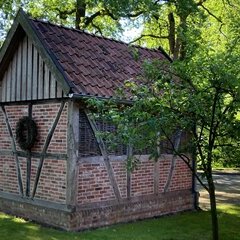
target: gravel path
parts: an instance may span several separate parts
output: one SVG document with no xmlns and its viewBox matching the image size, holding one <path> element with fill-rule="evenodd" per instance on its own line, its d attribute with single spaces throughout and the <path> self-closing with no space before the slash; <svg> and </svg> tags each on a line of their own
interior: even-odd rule
<svg viewBox="0 0 240 240">
<path fill-rule="evenodd" d="M 216 193 L 217 203 L 229 203 L 236 204 L 240 205 L 240 173 L 232 172 L 233 173 L 225 172 L 217 172 L 215 173 L 214 174 L 214 178 L 216 189 Z M 207 191 L 202 188 L 202 187 L 198 185 L 197 187 L 200 194 L 199 204 L 202 209 L 209 209 L 209 197 Z"/>
</svg>

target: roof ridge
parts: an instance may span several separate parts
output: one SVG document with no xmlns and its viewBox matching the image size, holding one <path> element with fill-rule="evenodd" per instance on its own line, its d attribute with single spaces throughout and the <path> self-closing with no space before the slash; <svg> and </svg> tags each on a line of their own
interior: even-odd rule
<svg viewBox="0 0 240 240">
<path fill-rule="evenodd" d="M 150 51 L 159 52 L 161 52 L 164 56 L 168 58 L 168 60 L 172 61 L 171 57 L 170 57 L 162 47 L 154 48 L 150 48 L 138 45 L 131 44 L 120 40 L 115 39 L 111 37 L 102 36 L 91 33 L 81 29 L 77 29 L 72 27 L 65 26 L 60 24 L 53 23 L 49 21 L 46 21 L 44 20 L 31 17 L 29 17 L 30 20 L 40 22 L 44 24 L 49 24 L 56 27 L 62 28 L 76 32 L 83 33 L 92 37 L 94 37 L 111 41 L 125 45 L 128 47 L 132 47 L 139 48 Z"/>
</svg>

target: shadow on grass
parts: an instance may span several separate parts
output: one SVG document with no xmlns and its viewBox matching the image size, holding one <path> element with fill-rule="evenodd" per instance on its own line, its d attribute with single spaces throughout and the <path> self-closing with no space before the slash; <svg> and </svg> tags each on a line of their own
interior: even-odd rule
<svg viewBox="0 0 240 240">
<path fill-rule="evenodd" d="M 218 216 L 220 228 L 221 239 L 237 240 L 240 239 L 239 225 L 240 223 L 240 205 L 226 204 L 224 205 L 219 205 L 218 210 Z"/>
<path fill-rule="evenodd" d="M 17 218 L 16 218 L 0 213 L 0 239 L 3 240 L 13 239 L 20 240 L 97 240 L 101 239 L 106 240 L 155 240 L 204 240 L 211 239 L 211 231 L 210 216 L 209 212 L 188 212 L 180 214 L 152 219 L 125 224 L 120 224 L 105 228 L 89 231 L 75 233 L 71 233 L 48 228 Z M 220 235 L 222 240 L 239 240 L 240 238 L 239 226 L 240 218 L 240 205 L 220 205 L 219 212 Z"/>
</svg>

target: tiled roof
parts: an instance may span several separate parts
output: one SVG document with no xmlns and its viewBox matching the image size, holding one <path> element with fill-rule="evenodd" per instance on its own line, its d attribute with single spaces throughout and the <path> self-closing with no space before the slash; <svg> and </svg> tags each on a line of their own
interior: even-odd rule
<svg viewBox="0 0 240 240">
<path fill-rule="evenodd" d="M 125 81 L 132 78 L 134 79 L 138 76 L 142 74 L 142 64 L 144 59 L 167 59 L 165 55 L 159 50 L 153 50 L 137 47 L 138 57 L 139 59 L 134 58 L 132 48 L 129 48 L 128 44 L 110 39 L 97 36 L 81 31 L 60 26 L 54 25 L 50 23 L 31 19 L 30 21 L 38 36 L 54 61 L 57 62 L 60 67 L 62 72 L 72 88 L 71 89 L 73 93 L 84 95 L 88 95 L 106 97 L 114 97 L 116 89 L 123 87 Z"/>
</svg>

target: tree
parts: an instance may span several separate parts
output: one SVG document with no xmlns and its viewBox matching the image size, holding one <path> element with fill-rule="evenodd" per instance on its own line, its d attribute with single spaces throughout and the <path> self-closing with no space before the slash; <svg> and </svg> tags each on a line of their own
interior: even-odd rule
<svg viewBox="0 0 240 240">
<path fill-rule="evenodd" d="M 123 30 L 121 20 L 129 18 L 136 18 L 146 12 L 148 6 L 151 2 L 151 0 L 144 1 L 128 0 L 117 1 L 113 0 L 70 0 L 66 1 L 60 0 L 41 0 L 37 1 L 19 0 L 5 0 L 0 2 L 0 25 L 2 28 L 1 37 L 4 38 L 7 30 L 8 30 L 17 11 L 21 7 L 33 17 L 50 21 L 54 23 L 89 31 L 96 34 L 118 38 L 119 38 Z"/>
<path fill-rule="evenodd" d="M 149 157 L 156 159 L 161 155 L 159 143 L 163 140 L 168 140 L 171 144 L 173 154 L 179 156 L 187 165 L 194 172 L 189 153 L 198 155 L 196 159 L 203 171 L 207 181 L 207 185 L 203 184 L 204 188 L 208 191 L 210 198 L 213 233 L 213 240 L 219 239 L 218 232 L 218 225 L 215 192 L 215 187 L 212 174 L 212 165 L 214 161 L 218 161 L 219 156 L 222 152 L 221 149 L 225 147 L 230 147 L 233 151 L 238 150 L 240 142 L 240 120 L 236 117 L 240 107 L 240 79 L 238 67 L 240 60 L 237 52 L 234 54 L 233 46 L 229 46 L 228 50 L 214 54 L 207 49 L 201 48 L 197 53 L 197 57 L 184 61 L 175 61 L 169 69 L 163 68 L 161 62 L 146 63 L 145 68 L 145 76 L 141 81 L 145 83 L 141 85 L 131 82 L 127 82 L 126 85 L 131 92 L 134 102 L 128 106 L 110 105 L 105 109 L 101 108 L 101 117 L 104 115 L 108 121 L 110 120 L 117 126 L 117 141 L 133 147 L 133 151 L 139 149 L 151 148 L 153 154 Z M 182 132 L 188 132 L 192 138 L 188 145 L 183 148 L 179 148 L 178 142 Z M 136 160 L 132 155 L 128 160 L 128 166 L 135 166 Z M 116 141 L 116 136 L 112 135 L 112 140 Z M 174 157 L 173 159 L 171 168 L 174 168 Z M 171 179 L 171 172 L 169 172 L 169 178 L 168 183 Z M 168 184 L 166 183 L 165 190 L 167 191 Z"/>
<path fill-rule="evenodd" d="M 156 48 L 162 46 L 169 55 L 174 59 L 184 58 L 185 50 L 184 45 L 188 45 L 191 40 L 191 35 L 195 35 L 194 42 L 197 43 L 202 38 L 196 39 L 197 35 L 208 39 L 208 45 L 214 45 L 215 50 L 224 48 L 226 38 L 228 35 L 228 27 L 231 23 L 233 16 L 236 17 L 239 10 L 239 1 L 233 0 L 223 0 L 219 1 L 215 0 L 178 0 L 180 1 L 171 0 L 169 1 L 155 1 L 155 7 L 148 8 L 149 13 L 148 17 L 143 18 L 143 23 L 144 27 L 141 35 L 131 42 Z"/>
<path fill-rule="evenodd" d="M 15 0 L 0 1 L 0 5 L 2 10 L 2 19 L 6 30 L 6 26 L 8 28 L 18 9 L 21 7 L 26 11 L 33 17 L 48 20 L 57 24 L 68 25 L 66 26 L 74 27 L 77 29 L 86 29 L 96 33 L 108 35 L 120 31 L 120 26 L 116 20 L 118 20 L 110 11 L 106 6 L 103 5 L 104 1 L 96 1 L 74 0 L 62 1 L 64 0 L 52 0 L 54 1 L 46 0 L 33 1 Z"/>
<path fill-rule="evenodd" d="M 208 191 L 210 197 L 213 240 L 219 239 L 215 191 L 215 187 L 212 175 L 212 164 L 225 156 L 226 150 L 238 151 L 240 141 L 239 137 L 240 123 L 239 115 L 240 99 L 240 82 L 238 70 L 239 56 L 238 16 L 235 11 L 239 10 L 239 3 L 232 1 L 223 2 L 224 7 L 232 11 L 225 13 L 223 20 L 212 12 L 213 8 L 212 4 L 206 7 L 203 1 L 180 0 L 182 1 L 158 1 L 160 5 L 159 9 L 154 13 L 154 17 L 149 19 L 146 23 L 144 32 L 136 41 L 140 41 L 146 37 L 167 41 L 169 51 L 173 59 L 173 63 L 170 66 L 157 61 L 148 62 L 144 63 L 145 73 L 142 79 L 138 79 L 139 82 L 126 82 L 126 87 L 128 87 L 134 100 L 132 105 L 127 106 L 111 105 L 107 110 L 103 108 L 101 112 L 117 126 L 119 139 L 124 143 L 139 149 L 152 148 L 152 158 L 157 159 L 159 155 L 159 142 L 166 138 L 171 144 L 174 155 L 178 155 L 189 167 L 193 171 L 191 160 L 186 152 L 186 148 L 181 149 L 177 143 L 183 131 L 189 132 L 192 137 L 192 144 L 189 148 L 203 170 L 207 180 L 207 185 L 203 184 L 204 188 Z M 131 155 L 128 165 L 135 166 L 136 159 Z M 206 31 L 214 32 L 215 36 L 206 38 Z M 156 24 L 151 24 L 152 29 L 148 29 L 149 24 L 157 19 L 160 26 Z M 171 164 L 174 168 L 174 158 Z M 162 28 L 166 22 L 166 29 Z M 171 171 L 168 178 L 171 180 Z M 208 27 L 206 30 L 201 26 Z"/>
</svg>

